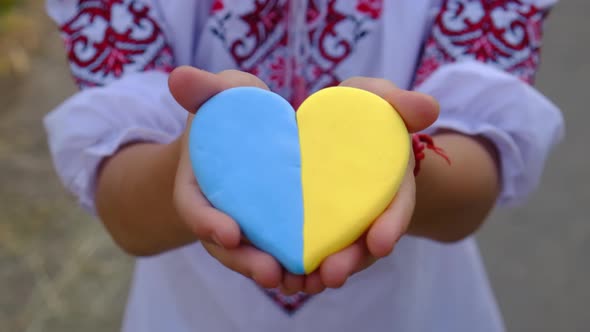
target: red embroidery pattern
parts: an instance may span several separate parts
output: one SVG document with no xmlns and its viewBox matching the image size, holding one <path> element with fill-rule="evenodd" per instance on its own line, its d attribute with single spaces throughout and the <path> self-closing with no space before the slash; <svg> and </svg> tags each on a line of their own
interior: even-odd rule
<svg viewBox="0 0 590 332">
<path fill-rule="evenodd" d="M 60 27 L 64 39 L 72 73 L 76 81 L 81 88 L 105 84 L 122 76 L 124 72 L 154 70 L 161 70 L 169 72 L 173 69 L 173 60 L 172 49 L 167 45 L 163 34 L 158 24 L 150 15 L 150 8 L 146 5 L 133 0 L 104 0 L 100 1 L 80 0 L 77 6 L 76 15 Z"/>
<path fill-rule="evenodd" d="M 380 17 L 382 10 L 382 0 L 358 0 L 357 3 L 357 10 L 360 12 L 368 14 L 371 18 L 376 19 Z"/>
<path fill-rule="evenodd" d="M 444 64 L 467 59 L 472 59 L 492 64 L 517 76 L 525 82 L 532 84 L 539 62 L 543 21 L 548 13 L 548 9 L 544 10 L 520 0 L 444 0 L 440 11 L 436 17 L 431 35 L 425 45 L 424 53 L 416 74 L 415 85 L 419 85 L 426 79 L 439 67 Z"/>
<path fill-rule="evenodd" d="M 306 294 L 301 292 L 291 296 L 283 295 L 280 290 L 276 289 L 270 289 L 265 291 L 277 305 L 281 306 L 288 314 L 292 314 L 298 310 L 310 297 L 310 296 Z"/>
<path fill-rule="evenodd" d="M 221 10 L 225 8 L 223 1 L 221 0 L 215 0 L 211 8 L 211 12 L 214 13 Z"/>
<path fill-rule="evenodd" d="M 250 12 L 235 14 L 225 0 L 221 6 L 224 10 L 211 10 L 214 14 L 212 32 L 225 43 L 238 68 L 258 76 L 268 84 L 272 90 L 282 95 L 297 107 L 309 93 L 328 86 L 336 85 L 341 81 L 335 72 L 336 68 L 352 54 L 358 42 L 370 33 L 368 26 L 381 16 L 382 0 L 360 1 L 356 5 L 348 1 L 329 0 L 322 8 L 316 1 L 309 1 L 303 25 L 307 26 L 305 39 L 310 42 L 303 44 L 306 51 L 297 55 L 300 45 L 290 45 L 289 18 L 290 2 L 286 0 L 256 0 Z M 231 40 L 224 34 L 225 26 L 230 19 L 238 20 L 247 28 L 243 35 Z M 338 27 L 346 22 L 350 23 L 354 28 L 352 33 L 343 36 Z M 348 6 L 350 12 L 342 12 Z"/>
</svg>

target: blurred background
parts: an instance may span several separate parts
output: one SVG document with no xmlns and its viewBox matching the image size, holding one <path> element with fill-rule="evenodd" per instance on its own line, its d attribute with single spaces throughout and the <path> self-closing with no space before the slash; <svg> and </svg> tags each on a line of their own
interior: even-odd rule
<svg viewBox="0 0 590 332">
<path fill-rule="evenodd" d="M 0 0 L 0 331 L 61 331 L 118 331 L 128 289 L 132 260 L 115 248 L 97 221 L 87 216 L 65 192 L 54 174 L 41 121 L 45 114 L 75 91 L 66 66 L 62 45 L 55 27 L 45 15 L 42 0 Z M 565 0 L 552 12 L 546 30 L 543 62 L 536 86 L 562 108 L 567 121 L 567 139 L 550 158 L 541 189 L 521 208 L 495 212 L 478 236 L 483 256 L 509 331 L 588 331 L 590 327 L 590 184 L 589 112 L 585 98 L 589 96 L 590 60 L 590 2 L 586 0 Z"/>
</svg>

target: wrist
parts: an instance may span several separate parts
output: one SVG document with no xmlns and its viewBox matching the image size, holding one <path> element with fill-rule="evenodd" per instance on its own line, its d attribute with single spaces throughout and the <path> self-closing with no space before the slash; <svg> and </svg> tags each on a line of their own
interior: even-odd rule
<svg viewBox="0 0 590 332">
<path fill-rule="evenodd" d="M 422 160 L 424 160 L 426 156 L 426 151 L 430 150 L 447 162 L 449 165 L 452 163 L 444 150 L 436 145 L 433 138 L 429 135 L 417 133 L 412 135 L 412 144 L 414 159 L 415 163 L 413 172 L 416 177 L 420 171 Z"/>
<path fill-rule="evenodd" d="M 189 228 L 180 218 L 173 203 L 173 194 L 176 172 L 178 167 L 181 149 L 181 139 L 165 144 L 160 144 L 144 142 L 136 142 L 123 147 L 106 162 L 99 178 L 99 183 L 97 193 L 97 205 L 100 218 L 116 243 L 125 251 L 134 256 L 148 256 L 181 246 L 196 240 Z"/>
<path fill-rule="evenodd" d="M 435 151 L 430 149 L 425 150 L 425 155 L 422 161 L 420 173 L 416 178 L 416 206 L 408 232 L 409 235 L 424 237 L 443 242 L 451 242 L 458 241 L 474 233 L 483 222 L 495 204 L 499 189 L 499 175 L 497 165 L 497 153 L 490 142 L 480 137 L 474 137 L 455 132 L 447 131 L 438 133 L 432 137 L 439 148 L 443 148 L 452 161 L 451 165 Z"/>
</svg>

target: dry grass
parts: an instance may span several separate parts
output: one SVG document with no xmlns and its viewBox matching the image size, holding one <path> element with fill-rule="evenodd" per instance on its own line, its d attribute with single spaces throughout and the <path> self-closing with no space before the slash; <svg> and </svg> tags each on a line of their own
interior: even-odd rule
<svg viewBox="0 0 590 332">
<path fill-rule="evenodd" d="M 42 12 L 42 1 L 18 1 L 0 0 L 0 76 L 22 76 L 30 72 L 31 66 L 31 54 L 38 50 L 40 45 L 40 24 Z"/>
<path fill-rule="evenodd" d="M 0 11 L 0 259 L 0 331 L 61 331 L 118 331 L 126 296 L 132 262 L 115 248 L 99 223 L 77 207 L 75 202 L 65 191 L 55 175 L 48 151 L 41 120 L 44 115 L 75 90 L 68 73 L 62 46 L 54 25 L 43 14 L 43 1 L 20 1 L 7 11 Z M 5 0 L 0 0 L 0 10 L 4 8 Z"/>
</svg>

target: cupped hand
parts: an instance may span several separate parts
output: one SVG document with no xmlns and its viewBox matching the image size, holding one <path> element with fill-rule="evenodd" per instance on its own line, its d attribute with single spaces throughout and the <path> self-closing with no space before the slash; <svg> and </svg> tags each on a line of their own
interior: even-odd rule
<svg viewBox="0 0 590 332">
<path fill-rule="evenodd" d="M 266 85 L 256 77 L 248 73 L 232 70 L 215 74 L 190 67 L 180 67 L 171 73 L 169 80 L 170 91 L 180 105 L 188 111 L 187 127 L 183 136 L 183 145 L 175 182 L 174 202 L 179 214 L 188 226 L 197 236 L 206 250 L 224 266 L 245 276 L 252 279 L 262 287 L 267 288 L 280 287 L 285 294 L 292 294 L 300 291 L 310 294 L 316 294 L 327 288 L 337 288 L 342 286 L 350 276 L 368 267 L 378 259 L 390 254 L 395 244 L 404 233 L 410 224 L 415 203 L 415 185 L 413 173 L 413 158 L 410 159 L 406 174 L 398 192 L 390 205 L 361 238 L 347 248 L 326 258 L 315 272 L 305 276 L 295 275 L 284 270 L 276 259 L 251 245 L 242 236 L 238 225 L 232 218 L 211 206 L 200 190 L 193 174 L 187 147 L 188 131 L 195 113 L 201 105 L 214 95 L 229 88 L 241 86 L 252 86 L 268 89 Z M 363 89 L 378 95 L 390 103 L 400 114 L 410 132 L 416 132 L 424 129 L 434 122 L 438 115 L 438 105 L 434 99 L 426 95 L 397 88 L 392 82 L 374 78 L 355 77 L 342 82 L 341 85 Z"/>
<path fill-rule="evenodd" d="M 283 293 L 291 294 L 301 291 L 312 293 L 320 292 L 326 288 L 338 288 L 344 285 L 350 276 L 367 268 L 379 259 L 389 255 L 400 238 L 404 235 L 410 224 L 415 206 L 415 197 L 414 160 L 413 155 L 409 158 L 409 163 L 402 183 L 394 199 L 387 209 L 377 218 L 363 236 L 350 246 L 326 258 L 315 272 L 305 277 L 285 274 L 282 283 Z M 402 117 L 410 134 L 420 131 L 431 125 L 438 118 L 439 106 L 435 99 L 427 95 L 400 89 L 391 82 L 383 79 L 363 77 L 355 77 L 344 81 L 339 85 L 362 89 L 373 93 L 381 97 L 390 103 Z"/>
</svg>

